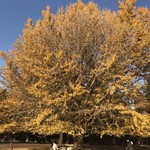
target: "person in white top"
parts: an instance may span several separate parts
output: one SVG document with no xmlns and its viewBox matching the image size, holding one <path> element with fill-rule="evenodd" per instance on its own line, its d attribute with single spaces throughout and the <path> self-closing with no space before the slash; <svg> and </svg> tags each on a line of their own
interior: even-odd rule
<svg viewBox="0 0 150 150">
<path fill-rule="evenodd" d="M 126 150 L 133 150 L 133 142 L 128 140 L 127 139 L 128 144 Z"/>
<path fill-rule="evenodd" d="M 57 144 L 53 142 L 53 144 L 51 150 L 58 150 Z"/>
</svg>

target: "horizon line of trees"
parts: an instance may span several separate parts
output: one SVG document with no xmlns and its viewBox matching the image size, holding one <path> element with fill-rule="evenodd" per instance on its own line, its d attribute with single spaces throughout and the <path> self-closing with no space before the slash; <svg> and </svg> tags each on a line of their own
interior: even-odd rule
<svg viewBox="0 0 150 150">
<path fill-rule="evenodd" d="M 67 133 L 67 134 L 81 137 L 87 135 L 94 134 L 116 136 L 123 136 L 127 135 L 145 137 L 150 137 L 150 39 L 150 9 L 135 6 L 136 0 L 127 0 L 118 2 L 119 9 L 116 13 L 109 10 L 100 10 L 97 5 L 92 2 L 85 4 L 79 0 L 67 7 L 65 11 L 62 8 L 58 10 L 57 14 L 51 14 L 49 5 L 42 13 L 43 18 L 38 20 L 34 26 L 32 23 L 32 19 L 28 19 L 22 34 L 15 42 L 13 50 L 6 53 L 2 51 L 0 53 L 6 64 L 0 73 L 3 86 L 1 86 L 0 93 L 0 133 L 9 132 L 16 133 L 22 131 L 47 135 Z"/>
</svg>

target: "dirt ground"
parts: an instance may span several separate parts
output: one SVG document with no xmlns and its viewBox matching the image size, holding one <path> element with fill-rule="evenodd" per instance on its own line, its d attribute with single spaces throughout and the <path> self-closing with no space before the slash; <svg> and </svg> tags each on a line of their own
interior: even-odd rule
<svg viewBox="0 0 150 150">
<path fill-rule="evenodd" d="M 12 150 L 49 150 L 50 148 L 50 144 L 25 144 L 27 143 L 23 144 L 13 143 L 13 147 L 14 149 Z M 0 144 L 0 150 L 10 150 L 9 143 L 4 143 L 6 144 Z"/>
<path fill-rule="evenodd" d="M 25 144 L 17 143 L 13 143 L 13 145 L 14 149 L 12 150 L 50 150 L 51 145 L 49 144 L 40 144 L 24 143 Z M 93 146 L 81 148 L 80 150 L 125 150 L 125 146 L 116 146 L 118 145 L 114 146 L 98 146 L 98 147 L 93 145 Z M 10 150 L 9 145 L 9 143 L 0 143 L 0 150 Z M 134 147 L 134 150 L 150 150 L 150 147 Z M 60 150 L 62 150 L 62 149 L 61 148 L 64 146 L 59 146 L 60 148 Z M 64 149 L 63 150 L 67 150 L 68 149 Z"/>
</svg>

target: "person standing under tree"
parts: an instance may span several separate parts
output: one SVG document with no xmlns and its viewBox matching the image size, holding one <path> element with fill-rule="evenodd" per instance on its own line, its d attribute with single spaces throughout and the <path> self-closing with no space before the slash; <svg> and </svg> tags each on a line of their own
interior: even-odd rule
<svg viewBox="0 0 150 150">
<path fill-rule="evenodd" d="M 128 144 L 126 150 L 133 150 L 133 142 L 128 140 L 127 139 Z"/>
<path fill-rule="evenodd" d="M 9 147 L 10 145 L 10 150 L 13 150 L 13 144 L 11 142 L 10 144 Z"/>
<path fill-rule="evenodd" d="M 51 150 L 58 150 L 57 144 L 54 142 L 53 142 Z"/>
</svg>

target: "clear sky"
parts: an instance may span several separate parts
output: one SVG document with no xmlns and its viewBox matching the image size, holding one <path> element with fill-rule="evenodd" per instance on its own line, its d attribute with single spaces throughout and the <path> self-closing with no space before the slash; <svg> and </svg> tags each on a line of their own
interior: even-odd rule
<svg viewBox="0 0 150 150">
<path fill-rule="evenodd" d="M 12 46 L 18 37 L 18 36 L 22 34 L 22 31 L 26 22 L 27 18 L 29 18 L 29 17 L 33 19 L 33 23 L 37 22 L 35 21 L 42 17 L 41 15 L 41 11 L 45 9 L 48 4 L 51 8 L 51 12 L 55 14 L 60 6 L 65 8 L 68 5 L 77 1 L 78 0 L 0 0 L 0 50 L 8 51 L 8 50 L 12 49 L 13 46 Z M 90 1 L 97 3 L 100 9 L 111 9 L 112 11 L 116 11 L 118 8 L 118 0 L 81 0 L 85 3 L 87 3 Z M 146 7 L 150 9 L 150 0 L 137 0 L 137 6 L 142 6 Z M 3 65 L 3 62 L 1 58 L 0 59 L 0 65 Z"/>
</svg>

